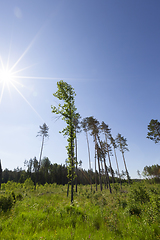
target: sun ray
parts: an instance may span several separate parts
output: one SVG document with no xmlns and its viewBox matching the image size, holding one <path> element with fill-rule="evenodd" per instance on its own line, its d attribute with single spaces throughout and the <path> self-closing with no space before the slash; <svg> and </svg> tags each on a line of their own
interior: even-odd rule
<svg viewBox="0 0 160 240">
<path fill-rule="evenodd" d="M 29 102 L 17 88 L 13 83 L 12 81 L 11 83 L 12 85 L 20 95 L 25 101 L 32 109 L 39 117 L 44 123 L 45 121 L 44 120 L 40 115 Z"/>
<path fill-rule="evenodd" d="M 4 82 L 2 87 L 0 99 L 0 104 L 3 96 L 3 95 L 5 84 L 5 82 Z"/>
<path fill-rule="evenodd" d="M 25 76 L 16 76 L 16 78 L 25 79 L 36 79 L 49 80 L 58 80 L 62 78 L 57 78 L 43 77 L 39 77 Z"/>
<path fill-rule="evenodd" d="M 30 66 L 28 66 L 26 67 L 18 70 L 12 73 L 14 75 L 25 70 L 34 66 L 38 64 L 34 64 Z M 10 72 L 12 71 L 10 70 L 9 70 Z"/>
<path fill-rule="evenodd" d="M 26 54 L 32 46 L 35 41 L 40 33 L 44 27 L 45 26 L 42 26 L 35 36 L 30 43 L 26 49 L 15 63 L 11 68 L 10 71 L 12 71 L 22 59 Z"/>
</svg>

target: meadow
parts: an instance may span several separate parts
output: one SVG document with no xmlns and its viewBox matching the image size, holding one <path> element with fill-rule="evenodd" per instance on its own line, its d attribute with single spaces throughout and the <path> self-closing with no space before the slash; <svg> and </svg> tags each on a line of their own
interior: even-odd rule
<svg viewBox="0 0 160 240">
<path fill-rule="evenodd" d="M 97 191 L 95 191 L 95 186 L 92 186 L 92 193 L 89 185 L 78 185 L 78 191 L 74 193 L 74 199 L 73 204 L 70 204 L 70 193 L 67 198 L 67 185 L 47 184 L 43 185 L 39 185 L 34 190 L 34 185 L 31 179 L 27 179 L 23 184 L 12 182 L 3 183 L 0 192 L 0 240 L 18 239 L 29 240 L 33 239 L 36 240 L 51 240 L 56 239 L 62 240 L 66 239 L 70 240 L 73 239 L 80 240 L 92 239 L 96 240 L 103 239 L 124 239 L 128 240 L 133 239 L 145 240 L 160 239 L 160 184 L 152 184 L 146 181 L 134 182 L 129 186 L 123 183 L 122 190 L 116 182 L 112 187 L 114 193 L 110 194 L 108 189 L 103 186 L 102 192 L 99 185 Z"/>
</svg>

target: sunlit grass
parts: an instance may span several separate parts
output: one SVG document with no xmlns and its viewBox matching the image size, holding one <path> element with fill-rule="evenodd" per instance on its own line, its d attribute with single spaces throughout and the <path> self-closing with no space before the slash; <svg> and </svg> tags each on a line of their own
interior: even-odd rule
<svg viewBox="0 0 160 240">
<path fill-rule="evenodd" d="M 22 201 L 16 201 L 11 210 L 5 213 L 1 212 L 0 215 L 0 239 L 73 239 L 143 239 L 148 240 L 160 238 L 160 219 L 159 215 L 160 209 L 160 201 L 159 197 L 160 191 L 160 186 L 148 186 L 147 184 L 146 192 L 142 192 L 136 193 L 135 189 L 138 189 L 139 185 L 125 186 L 123 187 L 122 191 L 114 192 L 110 195 L 109 190 L 105 189 L 102 192 L 93 190 L 92 194 L 90 191 L 90 186 L 78 186 L 78 191 L 75 195 L 73 205 L 70 204 L 70 197 L 66 197 L 67 186 L 58 186 L 55 184 L 45 184 L 45 186 L 37 186 L 36 191 L 32 188 L 24 188 L 23 184 L 13 184 L 15 188 L 13 190 L 16 194 L 21 192 L 23 199 Z M 141 211 L 139 215 L 133 212 L 130 213 L 130 209 L 137 204 Z M 136 204 L 132 198 L 146 199 L 147 194 L 149 194 L 149 200 L 143 203 L 138 202 Z M 5 188 L 3 184 L 3 194 L 9 194 L 10 189 L 12 184 L 8 184 L 9 190 L 7 190 L 7 183 Z"/>
</svg>

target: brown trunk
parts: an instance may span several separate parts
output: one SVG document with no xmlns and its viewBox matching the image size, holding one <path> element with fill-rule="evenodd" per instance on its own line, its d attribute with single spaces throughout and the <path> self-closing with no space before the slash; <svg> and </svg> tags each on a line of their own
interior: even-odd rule
<svg viewBox="0 0 160 240">
<path fill-rule="evenodd" d="M 77 191 L 77 163 L 78 165 L 77 160 L 77 138 L 75 135 L 75 148 L 76 162 L 76 177 L 75 181 L 76 187 L 76 193 Z M 75 134 L 76 135 L 76 131 Z"/>
<path fill-rule="evenodd" d="M 107 139 L 107 137 L 105 133 L 106 142 L 107 150 L 109 162 L 111 171 L 112 179 L 112 183 L 114 183 L 114 178 L 112 168 L 110 157 L 108 146 Z"/>
<path fill-rule="evenodd" d="M 116 161 L 118 173 L 120 181 L 121 188 L 122 188 L 122 184 L 120 174 L 118 163 L 117 158 L 115 147 L 113 145 L 114 151 L 114 153 Z"/>
<path fill-rule="evenodd" d="M 124 152 L 122 152 L 122 155 L 125 167 L 126 173 L 128 180 L 128 184 L 130 184 L 129 176 L 126 164 L 124 156 Z"/>
<path fill-rule="evenodd" d="M 97 154 L 98 162 L 99 174 L 100 188 L 101 192 L 102 191 L 102 187 L 101 174 L 100 165 L 99 154 L 99 150 L 97 145 Z"/>
<path fill-rule="evenodd" d="M 89 168 L 91 171 L 91 166 L 90 153 L 89 143 L 87 131 L 86 132 L 86 137 L 88 150 L 89 162 Z M 92 191 L 92 182 L 91 173 L 89 173 L 90 179 L 91 189 L 91 193 Z"/>
</svg>

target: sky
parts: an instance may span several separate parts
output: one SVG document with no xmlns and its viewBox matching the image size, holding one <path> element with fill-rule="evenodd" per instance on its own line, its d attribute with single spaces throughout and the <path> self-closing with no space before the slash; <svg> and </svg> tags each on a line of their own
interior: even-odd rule
<svg viewBox="0 0 160 240">
<path fill-rule="evenodd" d="M 18 0 L 1 0 L 0 5 L 0 69 L 8 68 L 15 78 L 5 84 L 1 77 L 0 88 L 0 155 L 3 171 L 6 167 L 11 170 L 18 167 L 24 169 L 24 161 L 36 156 L 39 159 L 42 138 L 36 136 L 44 122 L 49 126 L 49 136 L 44 145 L 43 155 L 49 158 L 52 163 L 64 164 L 67 157 L 66 147 L 68 141 L 59 132 L 66 126 L 64 121 L 51 112 L 51 105 L 58 106 L 59 101 L 53 95 L 57 90 L 57 81 L 62 80 L 72 85 L 76 93 L 75 104 L 82 118 L 93 116 L 100 122 L 104 121 L 111 129 L 114 138 L 119 133 L 127 139 L 129 151 L 124 153 L 129 174 L 133 178 L 138 178 L 137 169 L 141 172 L 146 165 L 160 164 L 160 146 L 147 138 L 147 127 L 151 119 L 160 119 L 160 111 L 159 107 L 160 97 L 159 91 L 160 85 L 160 0 L 136 0 L 132 1 L 124 0 L 103 0 L 99 1 L 93 0 L 46 0 L 30 0 L 26 1 Z M 85 133 L 81 132 L 78 136 L 78 160 L 82 160 L 82 168 L 89 169 L 88 156 Z M 91 136 L 89 136 L 91 155 L 92 167 L 94 170 L 94 144 Z M 117 149 L 117 154 L 120 170 L 125 170 L 121 154 Z M 114 171 L 116 169 L 115 158 L 111 157 Z"/>
</svg>

